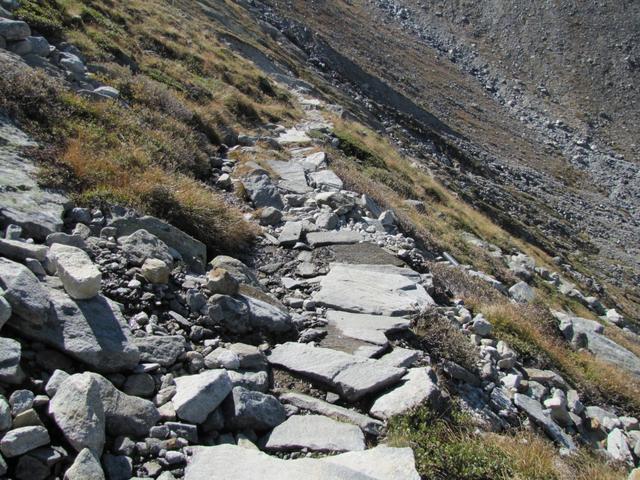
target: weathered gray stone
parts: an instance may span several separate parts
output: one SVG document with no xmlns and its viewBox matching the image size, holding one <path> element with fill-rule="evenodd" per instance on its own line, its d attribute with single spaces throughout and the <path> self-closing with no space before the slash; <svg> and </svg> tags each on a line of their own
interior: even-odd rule
<svg viewBox="0 0 640 480">
<path fill-rule="evenodd" d="M 219 255 L 214 258 L 210 263 L 213 269 L 222 268 L 231 274 L 238 282 L 248 284 L 257 288 L 262 288 L 260 283 L 254 272 L 252 270 L 239 260 L 229 256 Z"/>
<path fill-rule="evenodd" d="M 21 40 L 25 39 L 31 35 L 31 31 L 28 24 L 26 22 L 18 20 L 13 20 L 5 18 L 0 18 L 0 36 L 4 37 L 6 40 L 13 41 Z"/>
<path fill-rule="evenodd" d="M 168 246 L 179 252 L 183 259 L 188 265 L 202 269 L 206 263 L 206 247 L 203 243 L 177 228 L 157 218 L 150 216 L 145 216 L 138 218 L 123 218 L 117 219 L 111 222 L 110 226 L 116 228 L 118 237 L 131 234 L 140 229 L 143 229 L 157 237 Z M 167 263 L 172 264 L 171 260 Z"/>
<path fill-rule="evenodd" d="M 7 338 L 0 338 L 0 381 L 11 384 L 18 384 L 23 380 L 24 375 L 20 368 L 21 352 L 21 344 L 15 340 Z"/>
<path fill-rule="evenodd" d="M 317 169 L 325 168 L 327 163 L 327 156 L 325 152 L 317 152 L 306 156 L 302 162 L 305 171 L 312 172 L 319 170 Z"/>
<path fill-rule="evenodd" d="M 101 285 L 102 276 L 100 271 L 87 254 L 87 253 L 76 247 L 56 243 L 51 246 L 49 251 L 49 255 L 56 268 L 58 277 L 60 278 L 66 291 L 70 297 L 79 300 L 89 299 L 95 297 L 99 292 Z"/>
<path fill-rule="evenodd" d="M 67 440 L 78 452 L 86 448 L 101 456 L 105 441 L 105 416 L 103 404 L 100 395 L 100 388 L 95 378 L 89 374 L 76 374 L 65 380 L 49 403 L 49 414 L 55 421 Z"/>
<path fill-rule="evenodd" d="M 90 449 L 85 448 L 79 453 L 71 466 L 65 473 L 64 480 L 85 480 L 89 479 L 94 480 L 105 480 L 104 473 L 98 459 Z"/>
<path fill-rule="evenodd" d="M 328 188 L 337 190 L 341 190 L 344 186 L 342 180 L 331 170 L 319 170 L 321 171 L 313 172 L 309 173 L 309 177 L 311 184 L 318 188 Z"/>
<path fill-rule="evenodd" d="M 0 396 L 0 433 L 10 429 L 12 425 L 12 419 L 11 410 L 9 404 L 6 399 L 2 396 Z"/>
<path fill-rule="evenodd" d="M 259 221 L 261 225 L 277 225 L 282 219 L 283 215 L 281 211 L 273 207 L 266 207 L 260 210 L 259 217 Z"/>
<path fill-rule="evenodd" d="M 607 441 L 607 451 L 612 458 L 618 461 L 624 462 L 634 466 L 634 459 L 627 442 L 624 432 L 620 428 L 615 428 L 608 434 Z"/>
<path fill-rule="evenodd" d="M 0 285 L 4 290 L 4 298 L 8 301 L 11 306 L 13 313 L 30 322 L 39 325 L 46 321 L 49 315 L 50 303 L 49 295 L 47 289 L 42 285 L 34 274 L 27 268 L 20 264 L 4 258 L 0 258 Z M 14 318 L 15 323 L 20 324 L 24 323 Z"/>
<path fill-rule="evenodd" d="M 171 271 L 168 265 L 163 260 L 152 258 L 147 258 L 144 262 L 141 268 L 141 272 L 144 278 L 149 282 L 155 284 L 166 284 L 169 282 Z"/>
<path fill-rule="evenodd" d="M 509 288 L 509 293 L 512 298 L 521 303 L 528 303 L 532 302 L 535 298 L 535 292 L 525 281 L 521 281 Z"/>
<path fill-rule="evenodd" d="M 210 412 L 217 408 L 224 399 L 232 390 L 232 383 L 229 376 L 225 370 L 209 370 L 199 374 L 180 377 L 175 379 L 176 387 L 176 393 L 172 400 L 179 418 L 190 423 L 199 424 L 205 421 Z"/>
<path fill-rule="evenodd" d="M 481 382 L 478 376 L 475 375 L 463 367 L 456 363 L 451 361 L 444 361 L 443 366 L 444 371 L 452 378 L 474 386 L 479 386 Z"/>
<path fill-rule="evenodd" d="M 301 240 L 302 232 L 302 222 L 296 221 L 289 221 L 285 223 L 285 224 L 278 238 L 279 244 L 284 247 L 289 247 L 294 245 Z"/>
<path fill-rule="evenodd" d="M 86 251 L 87 245 L 85 241 L 81 236 L 77 235 L 71 235 L 61 232 L 55 232 L 50 234 L 46 238 L 46 245 L 51 246 L 55 244 L 60 244 L 74 247 L 79 248 Z M 79 224 L 86 228 L 88 229 L 87 225 Z"/>
<path fill-rule="evenodd" d="M 174 262 L 168 246 L 164 242 L 154 235 L 143 229 L 139 229 L 130 235 L 118 238 L 118 242 L 120 243 L 122 251 L 129 262 L 135 265 L 142 265 L 147 259 L 152 258 L 158 259 L 164 261 L 168 266 Z"/>
<path fill-rule="evenodd" d="M 50 439 L 47 430 L 41 426 L 28 426 L 11 430 L 6 433 L 0 441 L 0 451 L 5 457 L 10 458 L 18 456 L 42 446 L 50 444 Z"/>
<path fill-rule="evenodd" d="M 373 435 L 380 435 L 383 429 L 383 423 L 378 420 L 350 409 L 335 405 L 310 396 L 294 392 L 288 392 L 280 395 L 279 399 L 283 402 L 308 411 L 332 418 L 336 420 L 357 425 L 363 432 Z"/>
<path fill-rule="evenodd" d="M 19 329 L 23 335 L 51 346 L 91 366 L 99 372 L 113 372 L 133 368 L 138 364 L 139 352 L 132 341 L 129 326 L 114 302 L 100 295 L 88 300 L 74 300 L 61 290 L 49 289 L 49 294 L 52 304 L 49 317 L 43 325 L 35 326 L 27 322 L 15 322 L 13 318 L 8 322 Z"/>
<path fill-rule="evenodd" d="M 223 409 L 227 427 L 233 430 L 249 429 L 259 431 L 267 430 L 280 424 L 286 420 L 286 413 L 284 408 L 280 402 L 275 397 L 259 392 L 249 390 L 243 387 L 234 387 L 231 393 L 223 403 Z"/>
<path fill-rule="evenodd" d="M 430 407 L 436 410 L 441 407 L 442 397 L 441 392 L 437 385 L 437 378 L 434 371 L 430 367 L 410 369 L 403 378 L 403 383 L 394 389 L 376 399 L 370 410 L 370 414 L 374 417 L 387 420 L 392 417 L 406 412 L 424 403 L 428 403 Z"/>
<path fill-rule="evenodd" d="M 359 243 L 359 242 L 363 241 L 363 237 L 360 232 L 348 230 L 341 230 L 337 231 L 313 232 L 307 234 L 306 236 L 308 244 L 314 248 L 329 245 L 339 245 Z"/>
<path fill-rule="evenodd" d="M 319 229 L 324 230 L 333 230 L 337 228 L 339 224 L 339 217 L 332 212 L 322 211 L 315 220 L 315 224 Z"/>
<path fill-rule="evenodd" d="M 223 268 L 215 268 L 207 273 L 207 288 L 212 294 L 231 295 L 236 295 L 239 290 L 239 281 L 229 272 Z"/>
<path fill-rule="evenodd" d="M 123 455 L 117 455 L 105 454 L 102 459 L 107 480 L 128 480 L 132 479 L 133 469 L 132 459 L 130 457 Z"/>
<path fill-rule="evenodd" d="M 365 449 L 364 437 L 362 431 L 355 425 L 339 422 L 323 416 L 315 415 L 293 415 L 284 422 L 274 428 L 267 438 L 264 446 L 266 450 L 275 451 L 286 451 L 302 449 L 307 449 L 313 451 L 333 451 L 337 452 L 352 451 L 360 451 Z"/>
<path fill-rule="evenodd" d="M 239 362 L 239 368 L 244 369 L 264 369 L 267 364 L 267 360 L 263 352 L 256 347 L 255 346 L 241 343 L 235 343 L 229 346 L 229 350 L 238 356 Z"/>
<path fill-rule="evenodd" d="M 267 172 L 261 169 L 256 169 L 242 179 L 242 183 L 250 199 L 256 208 L 273 207 L 281 210 L 285 207 L 277 188 L 273 183 Z"/>
<path fill-rule="evenodd" d="M 158 363 L 162 366 L 166 367 L 175 364 L 178 358 L 186 349 L 186 342 L 183 336 L 179 335 L 165 336 L 159 336 L 149 335 L 151 336 L 137 337 L 133 337 L 133 343 L 138 349 L 140 353 L 140 361 L 147 363 Z"/>
<path fill-rule="evenodd" d="M 546 432 L 549 437 L 565 448 L 572 450 L 577 449 L 571 437 L 564 432 L 553 420 L 544 414 L 542 406 L 538 401 L 524 395 L 516 393 L 513 400 L 515 405 L 522 410 L 536 423 Z"/>
<path fill-rule="evenodd" d="M 14 417 L 23 412 L 32 408 L 33 406 L 35 396 L 32 391 L 24 389 L 19 389 L 13 391 L 9 398 L 9 403 L 11 406 L 11 412 Z"/>
<path fill-rule="evenodd" d="M 45 391 L 50 398 L 54 396 L 62 383 L 67 380 L 71 376 L 66 372 L 57 368 L 52 374 L 47 383 L 45 387 Z"/>
<path fill-rule="evenodd" d="M 274 333 L 281 333 L 289 331 L 293 328 L 293 323 L 290 315 L 285 311 L 269 303 L 249 296 L 239 295 L 238 299 L 248 307 L 250 325 L 254 329 Z"/>
<path fill-rule="evenodd" d="M 357 400 L 365 395 L 379 391 L 398 382 L 406 370 L 388 366 L 378 361 L 363 358 L 330 349 L 315 347 L 305 344 L 289 342 L 275 348 L 269 357 L 269 362 L 291 370 L 311 379 L 333 387 L 339 394 L 349 400 Z"/>
<path fill-rule="evenodd" d="M 394 347 L 392 351 L 386 354 L 378 360 L 388 365 L 400 368 L 406 368 L 410 367 L 422 358 L 424 355 L 422 351 L 402 348 L 398 347 Z"/>
<path fill-rule="evenodd" d="M 353 452 L 322 458 L 305 458 L 293 460 L 283 460 L 258 451 L 232 445 L 221 445 L 213 447 L 196 447 L 185 472 L 185 480 L 210 480 L 214 474 L 217 480 L 252 480 L 256 478 L 256 472 L 260 472 L 260 480 L 298 480 L 303 477 L 312 480 L 340 479 L 346 480 L 419 480 L 419 476 L 415 468 L 413 453 L 410 448 L 392 448 L 382 445 L 365 451 Z M 233 458 L 233 462 L 228 461 Z"/>
<path fill-rule="evenodd" d="M 312 296 L 317 305 L 344 311 L 359 313 L 366 313 L 378 315 L 401 316 L 413 314 L 435 303 L 420 283 L 420 275 L 410 269 L 386 265 L 351 265 L 333 263 L 329 273 L 320 282 L 321 289 Z"/>
<path fill-rule="evenodd" d="M 139 373 L 128 376 L 122 388 L 126 394 L 136 397 L 150 397 L 155 393 L 156 387 L 155 382 L 152 376 L 146 373 Z"/>
<path fill-rule="evenodd" d="M 291 161 L 284 161 L 272 160 L 267 163 L 279 177 L 278 186 L 282 189 L 295 194 L 305 194 L 313 190 L 308 186 L 305 175 L 305 171 L 303 167 L 300 163 Z"/>
<path fill-rule="evenodd" d="M 251 390 L 259 391 L 264 393 L 268 391 L 269 387 L 269 379 L 266 371 L 260 371 L 256 372 L 246 371 L 242 372 L 236 371 L 227 371 L 228 374 L 231 380 L 233 387 L 241 386 Z"/>
<path fill-rule="evenodd" d="M 403 330 L 407 330 L 411 326 L 411 321 L 405 318 L 376 315 L 351 313 L 333 310 L 329 310 L 326 314 L 327 321 L 341 332 L 343 335 L 370 343 L 380 345 L 387 345 L 388 341 L 385 333 Z"/>
<path fill-rule="evenodd" d="M 0 288 L 0 330 L 11 316 L 12 312 L 12 308 L 10 303 L 8 301 L 4 296 L 4 292 L 2 288 Z"/>
<path fill-rule="evenodd" d="M 0 255 L 19 261 L 24 261 L 29 258 L 33 258 L 41 261 L 45 260 L 48 249 L 46 246 L 42 245 L 28 243 L 16 240 L 4 239 L 0 239 Z"/>
</svg>

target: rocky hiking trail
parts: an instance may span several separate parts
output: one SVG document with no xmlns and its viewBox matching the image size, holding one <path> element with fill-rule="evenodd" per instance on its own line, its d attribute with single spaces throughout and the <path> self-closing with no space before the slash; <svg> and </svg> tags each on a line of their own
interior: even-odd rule
<svg viewBox="0 0 640 480">
<path fill-rule="evenodd" d="M 585 297 L 567 278 L 541 267 L 521 252 L 505 252 L 471 235 L 467 241 L 495 253 L 520 280 L 507 286 L 486 274 L 461 265 L 447 252 L 426 252 L 399 228 L 394 211 L 385 210 L 366 195 L 345 189 L 322 145 L 333 129 L 326 113 L 335 108 L 303 92 L 293 91 L 307 118 L 292 129 L 274 125 L 265 137 L 242 135 L 222 160 L 215 185 L 262 230 L 255 247 L 240 258 L 218 255 L 209 262 L 204 244 L 159 219 L 116 206 L 103 210 L 74 207 L 67 197 L 39 189 L 34 166 L 18 149 L 32 141 L 8 120 L 0 119 L 1 219 L 6 233 L 0 241 L 0 386 L 0 475 L 7 478 L 124 479 L 287 479 L 292 478 L 408 480 L 420 478 L 412 449 L 387 444 L 386 431 L 389 419 L 423 405 L 442 413 L 455 401 L 487 431 L 501 431 L 527 423 L 549 436 L 569 456 L 581 445 L 591 445 L 632 468 L 640 456 L 639 421 L 597 405 L 583 405 L 577 390 L 557 372 L 528 367 L 507 343 L 494 336 L 492 323 L 457 300 L 436 295 L 433 262 L 461 271 L 492 286 L 514 302 L 531 302 L 536 297 L 531 278 L 540 278 L 610 322 L 624 327 L 625 319 L 593 297 Z M 640 375 L 640 358 L 604 335 L 601 323 L 556 311 L 565 340 L 635 375 Z M 429 355 L 415 332 L 418 320 L 430 313 L 461 331 L 475 351 L 476 370 Z M 110 91 L 95 101 L 112 101 L 119 93 Z M 236 152 L 256 160 L 237 161 Z"/>
</svg>

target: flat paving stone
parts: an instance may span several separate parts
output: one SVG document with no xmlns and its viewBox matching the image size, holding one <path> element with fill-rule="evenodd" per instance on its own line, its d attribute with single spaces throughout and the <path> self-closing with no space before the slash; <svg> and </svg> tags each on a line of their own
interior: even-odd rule
<svg viewBox="0 0 640 480">
<path fill-rule="evenodd" d="M 267 163 L 280 178 L 278 182 L 278 187 L 291 193 L 302 194 L 314 191 L 307 183 L 305 172 L 303 165 L 298 162 L 271 160 Z"/>
<path fill-rule="evenodd" d="M 318 232 L 311 232 L 306 234 L 307 243 L 314 248 L 316 247 L 339 244 L 354 244 L 363 241 L 364 239 L 361 233 L 356 231 L 346 230 L 335 231 Z"/>
<path fill-rule="evenodd" d="M 266 440 L 264 448 L 270 451 L 288 451 L 302 449 L 307 449 L 313 451 L 341 452 L 348 451 L 360 451 L 365 449 L 364 436 L 360 428 L 352 424 L 343 423 L 321 415 L 293 415 L 284 422 L 274 428 Z"/>
<path fill-rule="evenodd" d="M 351 401 L 356 400 L 366 395 L 386 388 L 398 382 L 406 370 L 385 365 L 375 360 L 367 359 L 330 349 L 292 342 L 289 342 L 276 347 L 268 358 L 271 364 L 280 366 L 306 377 L 329 386 L 336 390 L 343 397 Z"/>
<path fill-rule="evenodd" d="M 313 300 L 320 306 L 328 308 L 356 313 L 363 313 L 392 316 L 403 316 L 418 313 L 420 310 L 436 304 L 423 286 L 418 283 L 421 279 L 419 274 L 411 269 L 398 267 L 391 265 L 352 265 L 332 263 L 328 274 L 320 282 L 321 289 L 313 294 Z"/>
<path fill-rule="evenodd" d="M 380 345 L 386 345 L 388 341 L 385 333 L 401 330 L 405 330 L 410 327 L 411 321 L 405 318 L 366 314 L 360 314 L 331 310 L 326 312 L 326 317 L 329 323 L 337 328 L 343 335 L 370 343 Z"/>
</svg>

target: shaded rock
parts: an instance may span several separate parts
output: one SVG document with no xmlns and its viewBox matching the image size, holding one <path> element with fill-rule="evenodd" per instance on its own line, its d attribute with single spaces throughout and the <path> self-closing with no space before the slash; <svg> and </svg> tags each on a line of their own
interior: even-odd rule
<svg viewBox="0 0 640 480">
<path fill-rule="evenodd" d="M 294 392 L 288 392 L 280 395 L 279 400 L 285 403 L 293 405 L 299 408 L 344 422 L 356 425 L 364 432 L 373 435 L 380 435 L 384 425 L 380 421 L 350 409 L 346 408 L 306 395 Z"/>
<path fill-rule="evenodd" d="M 380 357 L 379 361 L 391 366 L 402 368 L 406 368 L 410 367 L 424 356 L 423 351 L 402 348 L 398 347 L 395 347 L 391 352 Z"/>
<path fill-rule="evenodd" d="M 354 425 L 339 422 L 323 416 L 315 415 L 294 415 L 276 427 L 265 439 L 264 449 L 274 451 L 288 451 L 302 449 L 307 449 L 313 451 L 333 451 L 337 452 L 350 451 L 359 451 L 365 449 L 364 436 L 360 429 Z"/>
<path fill-rule="evenodd" d="M 387 366 L 380 362 L 359 357 L 330 349 L 315 347 L 305 344 L 289 342 L 275 347 L 268 359 L 270 363 L 281 366 L 311 379 L 330 386 L 348 400 L 356 400 L 366 395 L 383 389 L 398 382 L 406 370 Z"/>
<path fill-rule="evenodd" d="M 370 410 L 370 414 L 375 417 L 386 420 L 392 417 L 406 412 L 426 402 L 432 409 L 437 410 L 441 407 L 442 397 L 440 390 L 437 385 L 437 378 L 434 371 L 430 367 L 422 368 L 410 369 L 403 378 L 403 383 L 392 390 L 376 399 Z"/>
<path fill-rule="evenodd" d="M 207 288 L 212 294 L 231 295 L 236 295 L 239 290 L 239 282 L 233 275 L 223 268 L 215 268 L 207 273 Z"/>
<path fill-rule="evenodd" d="M 143 229 L 157 237 L 168 246 L 179 252 L 185 262 L 197 271 L 201 271 L 206 263 L 206 247 L 203 243 L 177 228 L 157 218 L 150 216 L 145 216 L 138 218 L 118 218 L 109 225 L 117 229 L 117 237 L 131 234 L 138 230 Z M 167 263 L 169 266 L 173 261 L 170 259 Z"/>
<path fill-rule="evenodd" d="M 259 218 L 259 223 L 262 225 L 277 225 L 282 219 L 283 215 L 281 211 L 273 207 L 266 207 L 260 211 Z"/>
<path fill-rule="evenodd" d="M 107 480 L 130 480 L 133 475 L 133 467 L 132 460 L 130 457 L 123 455 L 117 455 L 105 454 L 102 459 L 104 467 L 104 470 Z"/>
<path fill-rule="evenodd" d="M 176 387 L 176 393 L 172 400 L 176 410 L 178 417 L 190 423 L 199 424 L 205 421 L 210 412 L 217 408 L 224 399 L 232 390 L 232 383 L 226 371 L 224 370 L 210 370 L 196 375 L 184 376 L 175 379 Z"/>
<path fill-rule="evenodd" d="M 285 207 L 277 188 L 273 183 L 267 172 L 261 169 L 256 169 L 242 179 L 242 183 L 251 201 L 256 208 L 273 207 L 281 210 Z"/>
<path fill-rule="evenodd" d="M 26 22 L 18 20 L 13 20 L 5 18 L 0 18 L 0 36 L 4 37 L 7 41 L 16 41 L 25 39 L 31 35 L 31 31 L 28 24 Z"/>
<path fill-rule="evenodd" d="M 565 448 L 572 450 L 577 449 L 571 437 L 564 432 L 553 420 L 544 414 L 541 403 L 525 395 L 516 393 L 513 400 L 515 405 L 522 410 L 537 424 L 546 432 L 549 437 Z"/>
<path fill-rule="evenodd" d="M 397 267 L 389 265 L 350 265 L 333 263 L 328 275 L 322 278 L 320 282 L 321 289 L 312 296 L 313 300 L 320 306 L 350 312 L 394 316 L 402 316 L 416 313 L 421 309 L 436 304 L 420 283 L 421 279 L 419 275 L 411 269 Z"/>
<path fill-rule="evenodd" d="M 138 364 L 139 353 L 132 341 L 129 327 L 115 303 L 100 295 L 88 300 L 73 300 L 65 293 L 51 288 L 48 293 L 52 303 L 49 317 L 42 326 L 34 326 L 29 323 L 9 321 L 24 335 L 51 346 L 91 366 L 99 372 L 112 372 L 132 368 Z"/>
<path fill-rule="evenodd" d="M 133 343 L 140 352 L 140 361 L 147 363 L 158 363 L 162 366 L 166 367 L 175 364 L 178 358 L 186 349 L 186 342 L 183 336 L 179 335 L 167 336 L 159 336 L 149 335 L 151 336 L 137 337 L 133 337 Z"/>
<path fill-rule="evenodd" d="M 21 346 L 19 342 L 15 340 L 7 338 L 0 338 L 0 381 L 5 383 L 14 384 L 18 384 L 24 379 L 24 375 L 20 368 L 21 352 Z"/>
<path fill-rule="evenodd" d="M 315 220 L 315 224 L 319 229 L 324 230 L 333 230 L 337 228 L 339 224 L 339 220 L 338 216 L 331 212 L 321 212 Z"/>
<path fill-rule="evenodd" d="M 302 232 L 302 222 L 294 221 L 289 221 L 285 223 L 285 224 L 278 238 L 279 245 L 285 247 L 290 247 L 294 245 L 301 240 Z"/>
<path fill-rule="evenodd" d="M 50 439 L 47 430 L 41 426 L 28 426 L 10 430 L 4 435 L 0 441 L 0 451 L 4 457 L 11 458 L 18 456 L 42 446 L 50 444 Z"/>
<path fill-rule="evenodd" d="M 168 247 L 164 242 L 154 235 L 143 229 L 140 229 L 127 236 L 121 237 L 118 239 L 123 253 L 130 263 L 136 265 L 142 265 L 149 258 L 161 260 L 170 266 L 173 262 L 173 258 Z"/>
<path fill-rule="evenodd" d="M 27 268 L 20 264 L 4 258 L 0 258 L 0 285 L 4 290 L 4 297 L 11 306 L 13 313 L 30 322 L 36 324 L 41 324 L 47 320 L 49 313 L 50 304 L 48 291 L 39 281 L 35 275 Z M 22 324 L 25 322 L 15 321 L 16 324 Z"/>
<path fill-rule="evenodd" d="M 270 429 L 284 422 L 287 418 L 285 410 L 281 403 L 275 397 L 260 392 L 248 390 L 243 387 L 234 387 L 231 394 L 224 402 L 223 407 L 227 427 L 236 430 L 249 429 L 259 431 Z"/>
</svg>

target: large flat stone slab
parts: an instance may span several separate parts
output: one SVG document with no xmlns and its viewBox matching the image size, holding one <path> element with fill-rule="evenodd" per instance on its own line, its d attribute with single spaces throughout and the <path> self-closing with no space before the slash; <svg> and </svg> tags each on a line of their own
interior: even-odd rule
<svg viewBox="0 0 640 480">
<path fill-rule="evenodd" d="M 513 400 L 515 405 L 522 410 L 537 424 L 546 432 L 548 436 L 562 446 L 569 449 L 574 450 L 576 447 L 571 437 L 565 433 L 563 429 L 558 425 L 548 416 L 544 414 L 543 408 L 540 402 L 525 395 L 516 393 Z"/>
<path fill-rule="evenodd" d="M 65 292 L 49 288 L 48 293 L 52 306 L 46 319 L 40 326 L 13 318 L 8 323 L 26 337 L 37 340 L 87 364 L 97 371 L 107 373 L 131 369 L 138 364 L 140 354 L 132 339 L 131 332 L 126 320 L 115 303 L 100 294 L 89 300 L 73 300 Z"/>
<path fill-rule="evenodd" d="M 311 183 L 318 188 L 327 188 L 339 190 L 343 189 L 343 183 L 341 179 L 331 170 L 322 170 L 311 173 L 309 175 Z"/>
<path fill-rule="evenodd" d="M 433 370 L 429 367 L 421 368 L 410 369 L 407 374 L 403 377 L 403 383 L 394 389 L 378 398 L 371 407 L 370 414 L 375 417 L 386 420 L 396 415 L 402 414 L 427 402 L 432 407 L 437 408 L 441 400 L 441 394 L 437 384 L 437 378 Z"/>
<path fill-rule="evenodd" d="M 209 480 L 213 478 L 217 480 L 299 480 L 303 478 L 307 480 L 419 480 L 421 476 L 416 472 L 413 453 L 410 448 L 391 448 L 383 445 L 364 451 L 350 452 L 323 458 L 304 458 L 293 460 L 283 460 L 252 449 L 248 449 L 234 445 L 221 445 L 212 447 L 193 447 L 193 454 L 190 458 L 185 473 L 185 480 Z"/>
<path fill-rule="evenodd" d="M 310 192 L 313 190 L 307 183 L 305 172 L 303 165 L 298 162 L 272 160 L 267 163 L 280 178 L 278 182 L 278 187 L 291 193 L 302 194 Z"/>
<path fill-rule="evenodd" d="M 21 155 L 20 150 L 23 147 L 36 145 L 27 135 L 16 127 L 5 117 L 0 116 L 0 227 L 4 228 L 9 224 L 16 224 L 22 227 L 25 235 L 43 242 L 48 234 L 62 230 L 63 222 L 62 217 L 65 210 L 70 204 L 70 200 L 64 195 L 40 187 L 37 182 L 37 166 L 30 160 Z"/>
<path fill-rule="evenodd" d="M 280 395 L 278 399 L 282 402 L 293 405 L 299 408 L 344 422 L 350 423 L 358 426 L 363 432 L 374 435 L 380 435 L 383 428 L 383 423 L 375 419 L 351 409 L 330 403 L 314 397 L 295 392 L 288 392 Z"/>
<path fill-rule="evenodd" d="M 386 345 L 388 341 L 385 333 L 401 330 L 405 330 L 410 327 L 411 321 L 407 319 L 399 317 L 392 317 L 380 315 L 360 314 L 331 310 L 328 310 L 326 314 L 327 321 L 343 334 L 343 335 L 366 342 L 379 345 Z"/>
<path fill-rule="evenodd" d="M 318 415 L 293 415 L 284 422 L 274 428 L 265 441 L 264 448 L 270 451 L 289 451 L 303 449 L 314 451 L 338 452 L 351 451 L 360 451 L 365 449 L 364 435 L 358 426 L 337 421 L 330 418 Z"/>
<path fill-rule="evenodd" d="M 353 244 L 361 242 L 364 238 L 360 232 L 348 230 L 341 230 L 337 231 L 333 230 L 331 231 L 311 232 L 306 234 L 307 243 L 314 248 L 329 245 L 336 245 Z"/>
<path fill-rule="evenodd" d="M 315 347 L 305 344 L 289 342 L 276 347 L 268 358 L 271 364 L 280 366 L 333 388 L 343 397 L 352 401 L 374 392 L 379 391 L 398 382 L 406 370 L 388 366 L 374 360 L 359 357 L 327 348 Z"/>
<path fill-rule="evenodd" d="M 405 262 L 396 256 L 384 250 L 375 244 L 367 242 L 362 243 L 342 245 L 333 245 L 329 248 L 334 252 L 334 259 L 335 263 L 354 264 L 387 265 L 392 265 L 400 267 L 405 266 Z"/>
<path fill-rule="evenodd" d="M 419 274 L 411 269 L 398 267 L 391 265 L 353 265 L 332 263 L 328 274 L 320 282 L 321 289 L 313 294 L 313 298 L 318 305 L 332 309 L 358 313 L 393 316 L 401 316 L 414 314 L 425 308 L 436 304 L 423 287 L 418 283 L 421 279 Z"/>
</svg>

